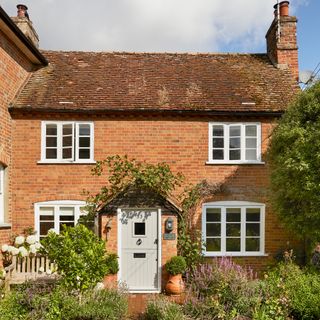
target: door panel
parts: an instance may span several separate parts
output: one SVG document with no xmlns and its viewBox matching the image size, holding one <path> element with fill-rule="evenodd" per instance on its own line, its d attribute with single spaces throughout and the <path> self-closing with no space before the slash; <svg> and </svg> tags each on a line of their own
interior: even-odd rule
<svg viewBox="0 0 320 320">
<path fill-rule="evenodd" d="M 138 290 L 158 290 L 158 216 L 158 210 L 152 210 L 148 209 L 144 210 L 127 209 L 120 210 L 119 226 L 121 229 L 121 257 L 120 261 L 121 271 L 120 280 L 125 283 L 131 291 Z"/>
</svg>

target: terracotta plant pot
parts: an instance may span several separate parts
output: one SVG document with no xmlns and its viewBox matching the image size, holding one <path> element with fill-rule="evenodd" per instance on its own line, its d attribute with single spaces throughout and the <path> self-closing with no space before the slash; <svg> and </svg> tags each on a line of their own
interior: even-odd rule
<svg viewBox="0 0 320 320">
<path fill-rule="evenodd" d="M 176 275 L 169 275 L 169 279 L 166 285 L 165 289 L 167 294 L 172 295 L 180 295 L 183 291 L 184 293 L 184 287 L 185 289 L 184 283 L 182 279 L 182 275 L 180 274 Z"/>
</svg>

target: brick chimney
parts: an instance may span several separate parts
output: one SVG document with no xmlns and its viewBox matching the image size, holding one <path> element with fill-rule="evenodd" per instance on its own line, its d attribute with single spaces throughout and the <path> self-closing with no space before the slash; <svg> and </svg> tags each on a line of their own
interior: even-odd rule
<svg viewBox="0 0 320 320">
<path fill-rule="evenodd" d="M 297 18 L 289 15 L 289 1 L 283 1 L 274 6 L 274 19 L 266 35 L 267 47 L 267 53 L 269 58 L 274 65 L 276 67 L 280 69 L 290 69 L 290 70 L 296 81 L 298 81 L 299 74 L 298 65 L 298 52 L 296 30 Z"/>
<path fill-rule="evenodd" d="M 32 23 L 29 18 L 29 16 L 27 10 L 28 10 L 27 6 L 22 4 L 18 4 L 17 7 L 17 17 L 13 17 L 11 18 L 20 29 L 31 42 L 38 48 L 39 46 L 39 38 L 34 28 Z"/>
</svg>

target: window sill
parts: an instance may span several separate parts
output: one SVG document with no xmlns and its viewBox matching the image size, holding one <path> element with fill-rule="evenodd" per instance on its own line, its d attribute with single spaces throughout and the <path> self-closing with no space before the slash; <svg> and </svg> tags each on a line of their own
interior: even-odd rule
<svg viewBox="0 0 320 320">
<path fill-rule="evenodd" d="M 41 160 L 36 163 L 41 164 L 59 164 L 63 165 L 70 164 L 81 164 L 85 165 L 90 164 L 96 164 L 96 161 L 92 160 L 94 161 L 90 160 L 81 162 L 77 161 L 53 161 Z"/>
<path fill-rule="evenodd" d="M 204 257 L 265 257 L 269 256 L 269 254 L 263 253 L 223 253 L 225 254 L 219 253 L 204 253 Z"/>
<path fill-rule="evenodd" d="M 3 229 L 11 229 L 12 228 L 12 224 L 10 223 L 0 223 L 0 230 Z"/>
<path fill-rule="evenodd" d="M 263 165 L 266 163 L 263 161 L 207 161 L 206 164 L 209 165 Z"/>
</svg>

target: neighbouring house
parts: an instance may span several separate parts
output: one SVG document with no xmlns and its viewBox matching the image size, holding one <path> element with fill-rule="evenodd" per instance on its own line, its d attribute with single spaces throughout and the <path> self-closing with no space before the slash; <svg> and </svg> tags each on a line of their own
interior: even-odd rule
<svg viewBox="0 0 320 320">
<path fill-rule="evenodd" d="M 289 15 L 289 1 L 282 1 L 267 34 L 267 54 L 158 53 L 86 52 L 39 51 L 36 44 L 37 36 L 25 12 L 26 6 L 20 6 L 15 22 L 19 25 L 23 23 L 25 36 L 1 8 L 0 13 L 0 84 L 1 132 L 0 241 L 6 242 L 10 234 L 21 233 L 24 228 L 33 226 L 40 240 L 53 227 L 58 233 L 62 224 L 74 225 L 83 213 L 82 208 L 85 204 L 84 189 L 97 193 L 104 182 L 103 177 L 92 177 L 90 170 L 96 161 L 115 154 L 124 155 L 152 163 L 167 162 L 174 172 L 182 172 L 190 183 L 195 184 L 203 180 L 222 185 L 221 192 L 202 199 L 190 223 L 201 231 L 205 244 L 204 255 L 209 258 L 230 255 L 258 270 L 267 266 L 281 248 L 294 239 L 279 222 L 268 201 L 269 182 L 266 155 L 269 139 L 276 121 L 299 91 L 296 33 L 296 18 Z M 107 241 L 108 250 L 118 253 L 120 261 L 119 280 L 125 281 L 132 292 L 159 292 L 166 276 L 162 267 L 170 257 L 177 254 L 177 216 L 180 206 L 151 192 L 134 188 L 107 205 L 99 217 L 100 236 Z M 173 221 L 172 230 L 165 224 Z"/>
</svg>

